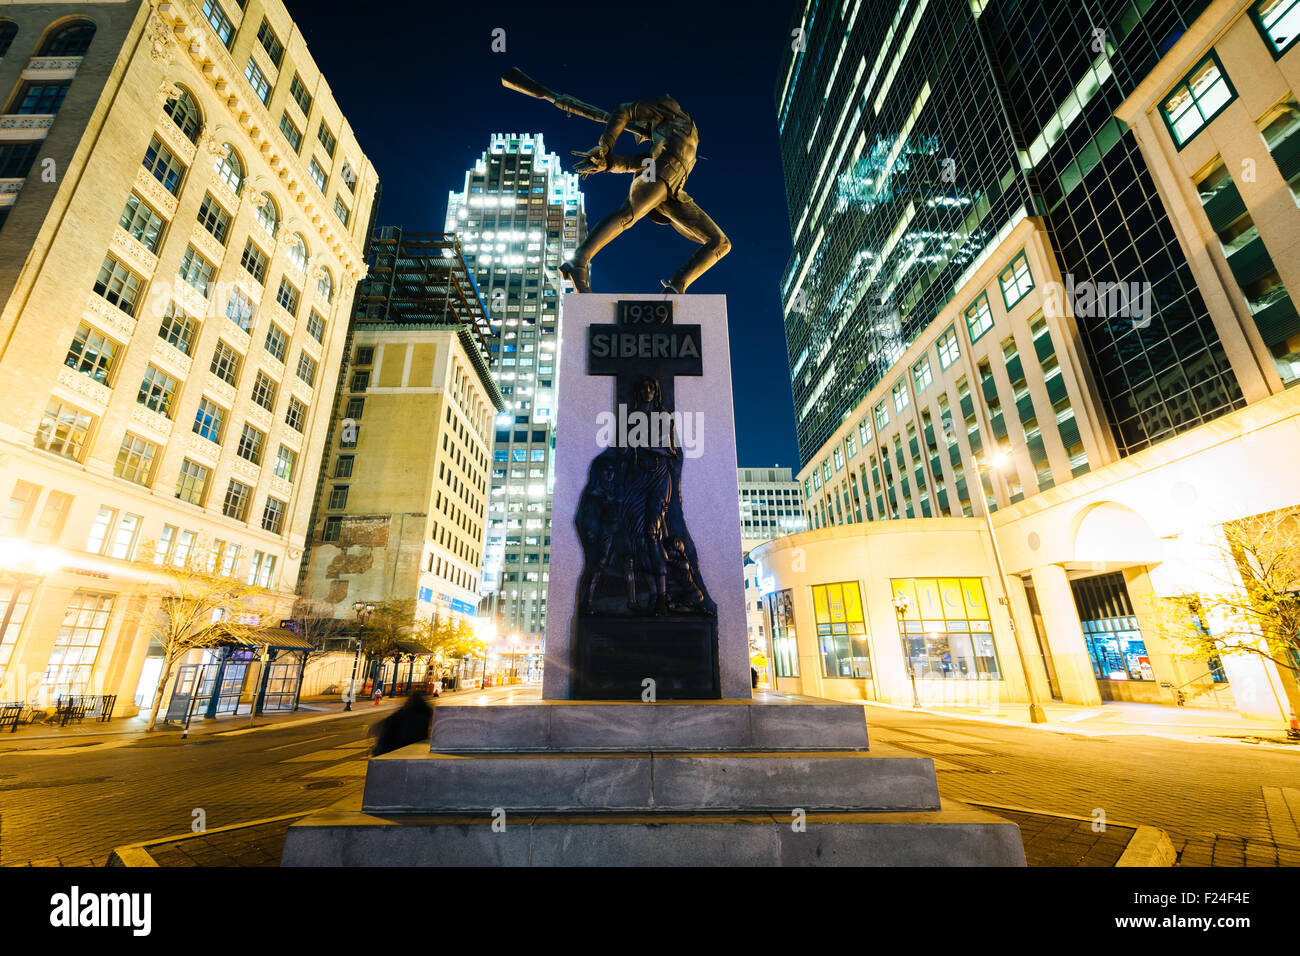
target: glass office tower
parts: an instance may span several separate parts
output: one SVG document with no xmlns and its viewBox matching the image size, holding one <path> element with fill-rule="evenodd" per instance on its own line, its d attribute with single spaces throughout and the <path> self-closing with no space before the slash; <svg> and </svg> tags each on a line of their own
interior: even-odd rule
<svg viewBox="0 0 1300 956">
<path fill-rule="evenodd" d="M 1118 454 L 1130 453 L 1244 404 L 1239 388 L 1131 133 L 1112 113 L 1206 4 L 1162 0 L 1087 0 L 1067 5 L 985 0 L 810 0 L 797 9 L 792 29 L 803 31 L 779 71 L 775 90 L 794 246 L 782 285 L 798 438 L 806 465 L 989 253 L 1025 217 L 1044 217 L 1062 272 L 1082 281 L 1150 282 L 1155 308 L 1148 324 L 1106 318 L 1079 320 L 1083 341 Z"/>
<path fill-rule="evenodd" d="M 466 260 L 487 306 L 494 332 L 488 343 L 493 356 L 493 371 L 508 409 L 496 419 L 481 590 L 480 616 L 494 617 L 501 634 L 542 634 L 545 628 L 551 518 L 553 428 L 556 388 L 556 358 L 562 294 L 573 289 L 556 270 L 586 235 L 585 211 L 578 175 L 564 171 L 558 155 L 546 151 L 542 134 L 492 134 L 488 148 L 467 173 L 464 191 L 449 194 L 446 230 L 460 235 Z"/>
</svg>

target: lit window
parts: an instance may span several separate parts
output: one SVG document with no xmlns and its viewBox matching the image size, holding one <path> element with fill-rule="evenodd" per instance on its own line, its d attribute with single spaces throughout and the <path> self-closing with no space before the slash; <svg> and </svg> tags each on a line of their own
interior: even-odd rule
<svg viewBox="0 0 1300 956">
<path fill-rule="evenodd" d="M 309 174 L 312 180 L 323 194 L 326 190 L 327 179 L 323 170 L 316 159 L 313 157 L 310 163 L 309 170 Z"/>
<path fill-rule="evenodd" d="M 1252 7 L 1252 16 L 1274 55 L 1278 57 L 1292 45 L 1300 34 L 1300 0 L 1263 0 Z"/>
<path fill-rule="evenodd" d="M 238 481 L 230 480 L 223 504 L 223 515 L 241 521 L 246 520 L 251 496 L 251 488 Z"/>
<path fill-rule="evenodd" d="M 999 280 L 1006 308 L 1008 312 L 1016 305 L 1035 287 L 1025 254 L 1021 252 L 999 275 Z"/>
<path fill-rule="evenodd" d="M 254 317 L 254 306 L 251 300 L 241 290 L 233 289 L 230 295 L 225 315 L 242 330 L 247 332 L 252 328 Z"/>
<path fill-rule="evenodd" d="M 209 469 L 188 459 L 183 459 L 175 492 L 175 497 L 189 503 L 201 506 L 205 497 L 209 475 Z"/>
<path fill-rule="evenodd" d="M 93 288 L 95 293 L 129 315 L 134 315 L 140 288 L 141 280 L 111 256 L 106 256 Z"/>
<path fill-rule="evenodd" d="M 277 208 L 273 200 L 269 195 L 264 193 L 263 197 L 265 201 L 255 208 L 255 217 L 260 226 L 273 237 L 277 234 L 279 217 Z"/>
<path fill-rule="evenodd" d="M 280 123 L 280 129 L 294 152 L 298 152 L 302 141 L 302 134 L 286 111 L 282 116 Z"/>
<path fill-rule="evenodd" d="M 932 373 L 928 356 L 924 356 L 913 366 L 912 371 L 913 381 L 918 393 L 925 391 L 933 382 Z"/>
<path fill-rule="evenodd" d="M 905 382 L 900 381 L 893 387 L 892 392 L 893 402 L 896 412 L 901 413 L 909 407 L 910 403 L 910 396 Z"/>
<path fill-rule="evenodd" d="M 308 253 L 305 242 L 301 235 L 295 234 L 288 247 L 288 257 L 291 263 L 298 272 L 306 274 L 308 265 Z"/>
<path fill-rule="evenodd" d="M 115 465 L 114 473 L 119 477 L 138 484 L 147 486 L 151 478 L 153 463 L 158 447 L 127 432 L 122 442 Z"/>
<path fill-rule="evenodd" d="M 136 194 L 132 193 L 119 220 L 119 226 L 151 252 L 157 251 L 166 224 L 162 218 Z"/>
<path fill-rule="evenodd" d="M 73 460 L 79 460 L 86 443 L 94 418 L 88 413 L 53 398 L 46 409 L 36 432 L 35 446 Z"/>
<path fill-rule="evenodd" d="M 874 407 L 874 415 L 877 429 L 883 429 L 889 424 L 889 414 L 886 402 L 882 401 Z"/>
<path fill-rule="evenodd" d="M 201 11 L 224 46 L 229 48 L 234 34 L 234 25 L 216 0 L 205 0 Z"/>
<path fill-rule="evenodd" d="M 169 416 L 177 384 L 175 379 L 150 364 L 143 378 L 137 398 L 138 403 L 164 416 Z"/>
<path fill-rule="evenodd" d="M 960 348 L 955 328 L 949 328 L 939 339 L 937 344 L 940 366 L 945 370 L 954 364 L 960 356 Z"/>
<path fill-rule="evenodd" d="M 296 470 L 297 453 L 282 444 L 278 450 L 274 467 L 274 474 L 283 480 L 292 481 Z"/>
<path fill-rule="evenodd" d="M 229 187 L 236 195 L 240 194 L 244 180 L 244 167 L 233 147 L 225 143 L 226 153 L 216 162 L 215 169 L 217 177 Z"/>
<path fill-rule="evenodd" d="M 1174 88 L 1161 104 L 1161 112 L 1177 147 L 1181 149 L 1211 120 L 1236 98 L 1236 94 L 1213 51 Z"/>
<path fill-rule="evenodd" d="M 333 283 L 331 274 L 328 269 L 323 269 L 317 282 L 317 289 L 318 293 L 326 303 L 332 302 L 333 288 Z M 320 336 L 316 336 L 318 341 Z"/>
<path fill-rule="evenodd" d="M 196 411 L 195 420 L 192 428 L 193 432 L 210 441 L 220 444 L 222 427 L 225 410 L 205 397 L 201 401 Z"/>
<path fill-rule="evenodd" d="M 210 284 L 215 268 L 213 264 L 207 260 L 192 247 L 188 247 L 181 264 L 179 273 L 180 277 L 202 294 L 206 298 L 209 292 Z"/>
<path fill-rule="evenodd" d="M 84 322 L 79 325 L 65 360 L 64 364 L 102 384 L 107 384 L 117 350 L 117 345 Z"/>
<path fill-rule="evenodd" d="M 982 294 L 975 302 L 965 310 L 965 318 L 972 343 L 976 341 L 993 326 L 993 319 L 986 294 Z"/>
</svg>

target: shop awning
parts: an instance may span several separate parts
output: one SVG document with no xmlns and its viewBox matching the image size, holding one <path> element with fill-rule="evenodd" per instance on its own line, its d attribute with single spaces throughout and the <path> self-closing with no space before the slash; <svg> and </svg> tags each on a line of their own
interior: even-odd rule
<svg viewBox="0 0 1300 956">
<path fill-rule="evenodd" d="M 248 647 L 291 650 L 313 650 L 315 645 L 290 630 L 278 627 L 239 627 L 233 628 L 222 621 L 212 625 L 202 633 L 203 642 L 207 646 L 221 646 Z"/>
</svg>

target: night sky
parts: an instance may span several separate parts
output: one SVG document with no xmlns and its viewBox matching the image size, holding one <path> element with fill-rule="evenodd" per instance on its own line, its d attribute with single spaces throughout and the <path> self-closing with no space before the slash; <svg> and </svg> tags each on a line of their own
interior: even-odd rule
<svg viewBox="0 0 1300 956">
<path fill-rule="evenodd" d="M 569 163 L 571 151 L 593 147 L 602 127 L 500 86 L 499 76 L 514 65 L 548 87 L 608 110 L 623 102 L 669 92 L 691 115 L 700 131 L 700 158 L 688 183 L 687 190 L 731 238 L 733 251 L 691 288 L 691 292 L 727 294 L 740 466 L 798 465 L 779 285 L 792 246 L 779 152 L 773 93 L 781 54 L 791 40 L 788 2 L 624 2 L 592 3 L 379 2 L 371 19 L 354 0 L 285 0 L 289 10 L 384 185 L 377 225 L 399 225 L 414 231 L 442 231 L 448 191 L 463 189 L 465 171 L 486 148 L 491 132 L 543 132 L 547 147 Z M 595 258 L 591 281 L 596 292 L 656 293 L 696 246 L 669 228 L 643 219 Z M 583 183 L 589 227 L 620 204 L 631 182 L 628 175 L 601 174 Z M 492 30 L 506 30 L 506 53 L 491 52 Z M 624 154 L 640 151 L 629 133 L 614 148 Z"/>
</svg>

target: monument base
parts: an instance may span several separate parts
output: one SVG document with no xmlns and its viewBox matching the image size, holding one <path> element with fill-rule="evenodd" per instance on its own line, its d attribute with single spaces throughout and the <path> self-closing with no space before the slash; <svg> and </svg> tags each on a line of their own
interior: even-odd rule
<svg viewBox="0 0 1300 956">
<path fill-rule="evenodd" d="M 661 703 L 550 701 L 517 691 L 506 704 L 476 694 L 435 706 L 431 751 L 420 744 L 370 760 L 363 795 L 307 817 L 289 829 L 283 860 L 285 866 L 642 865 L 676 866 L 759 865 L 1025 865 L 1018 827 L 997 817 L 940 798 L 932 759 L 872 757 L 862 706 L 769 692 L 753 700 Z"/>
</svg>

